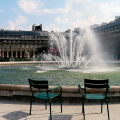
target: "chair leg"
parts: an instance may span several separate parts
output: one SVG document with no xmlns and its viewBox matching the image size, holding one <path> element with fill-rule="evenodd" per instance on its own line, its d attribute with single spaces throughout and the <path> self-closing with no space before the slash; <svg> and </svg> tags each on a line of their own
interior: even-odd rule
<svg viewBox="0 0 120 120">
<path fill-rule="evenodd" d="M 82 111 L 84 119 L 85 120 L 85 115 L 84 104 L 84 100 L 82 100 Z"/>
<path fill-rule="evenodd" d="M 108 116 L 108 120 L 110 120 L 109 113 L 108 101 L 106 98 L 107 108 Z"/>
<path fill-rule="evenodd" d="M 33 97 L 31 98 L 30 107 L 30 115 L 31 115 L 32 103 L 32 101 Z"/>
<path fill-rule="evenodd" d="M 82 101 L 82 114 L 83 112 L 83 99 Z"/>
<path fill-rule="evenodd" d="M 61 114 L 62 112 L 62 98 L 60 94 L 60 98 L 61 106 Z"/>
<path fill-rule="evenodd" d="M 50 108 L 50 120 L 52 120 L 51 109 L 51 100 L 49 100 Z"/>
<path fill-rule="evenodd" d="M 45 100 L 45 109 L 47 109 L 47 100 Z"/>
<path fill-rule="evenodd" d="M 103 100 L 101 100 L 101 114 L 102 112 Z"/>
</svg>

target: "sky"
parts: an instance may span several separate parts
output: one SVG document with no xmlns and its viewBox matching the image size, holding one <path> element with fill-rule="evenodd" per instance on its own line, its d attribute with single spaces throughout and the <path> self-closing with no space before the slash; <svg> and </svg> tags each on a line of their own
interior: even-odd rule
<svg viewBox="0 0 120 120">
<path fill-rule="evenodd" d="M 42 26 L 43 30 L 50 31 L 64 31 L 71 28 L 72 25 L 72 28 L 79 28 L 83 29 L 90 26 L 91 25 L 98 24 L 102 24 L 102 22 L 106 22 L 108 23 L 111 21 L 115 20 L 115 16 L 120 16 L 120 0 L 0 0 L 0 29 L 9 30 L 26 30 L 30 31 L 32 30 L 32 26 L 33 24 L 38 25 L 42 24 Z"/>
</svg>

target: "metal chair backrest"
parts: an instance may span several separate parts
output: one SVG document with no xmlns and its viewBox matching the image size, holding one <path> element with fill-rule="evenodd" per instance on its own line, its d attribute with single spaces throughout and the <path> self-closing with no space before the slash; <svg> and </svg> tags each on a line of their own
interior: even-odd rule
<svg viewBox="0 0 120 120">
<path fill-rule="evenodd" d="M 33 88 L 37 88 L 39 91 L 40 92 L 41 92 L 40 89 L 46 89 L 46 93 L 48 90 L 48 80 L 43 80 L 37 81 L 39 80 L 34 80 L 28 79 L 30 86 L 30 90 L 31 88 L 32 95 L 34 95 L 33 90 Z"/>
<path fill-rule="evenodd" d="M 88 79 L 84 79 L 85 95 L 86 95 L 86 88 L 99 89 L 104 89 L 105 88 L 106 89 L 105 96 L 107 96 L 108 88 L 108 82 L 109 80 L 108 79 L 104 80 L 94 80 Z"/>
</svg>

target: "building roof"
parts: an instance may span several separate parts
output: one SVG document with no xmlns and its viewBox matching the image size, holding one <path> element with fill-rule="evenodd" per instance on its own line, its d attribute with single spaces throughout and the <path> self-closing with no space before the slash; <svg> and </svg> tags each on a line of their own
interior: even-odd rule
<svg viewBox="0 0 120 120">
<path fill-rule="evenodd" d="M 96 31 L 109 28 L 114 27 L 120 25 L 120 19 L 116 19 L 118 20 L 111 21 L 110 23 L 103 25 L 100 26 L 98 27 L 92 29 Z"/>
<path fill-rule="evenodd" d="M 16 35 L 29 36 L 49 36 L 49 32 L 43 31 L 19 31 L 5 30 L 0 30 L 0 35 Z"/>
</svg>

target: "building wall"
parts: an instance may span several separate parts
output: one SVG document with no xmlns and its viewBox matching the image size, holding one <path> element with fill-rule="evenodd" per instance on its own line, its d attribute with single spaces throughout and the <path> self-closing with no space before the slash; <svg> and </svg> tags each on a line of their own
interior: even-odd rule
<svg viewBox="0 0 120 120">
<path fill-rule="evenodd" d="M 105 57 L 109 56 L 108 57 L 112 56 L 111 57 L 110 59 L 113 60 L 120 60 L 120 20 L 115 21 L 117 20 L 114 21 L 108 24 L 97 27 L 93 29 L 95 32 L 95 33 L 99 40 L 100 45 L 101 43 L 102 49 L 103 54 L 108 55 Z"/>
<path fill-rule="evenodd" d="M 0 35 L 0 43 L 1 57 L 4 58 L 24 58 L 31 57 L 38 53 L 38 49 L 47 49 L 49 45 L 48 46 L 48 42 L 49 38 L 44 36 L 23 36 L 13 35 L 15 36 L 11 35 L 12 36 L 7 35 L 3 34 L 5 35 Z M 29 54 L 29 55 L 27 54 L 28 52 Z"/>
</svg>

